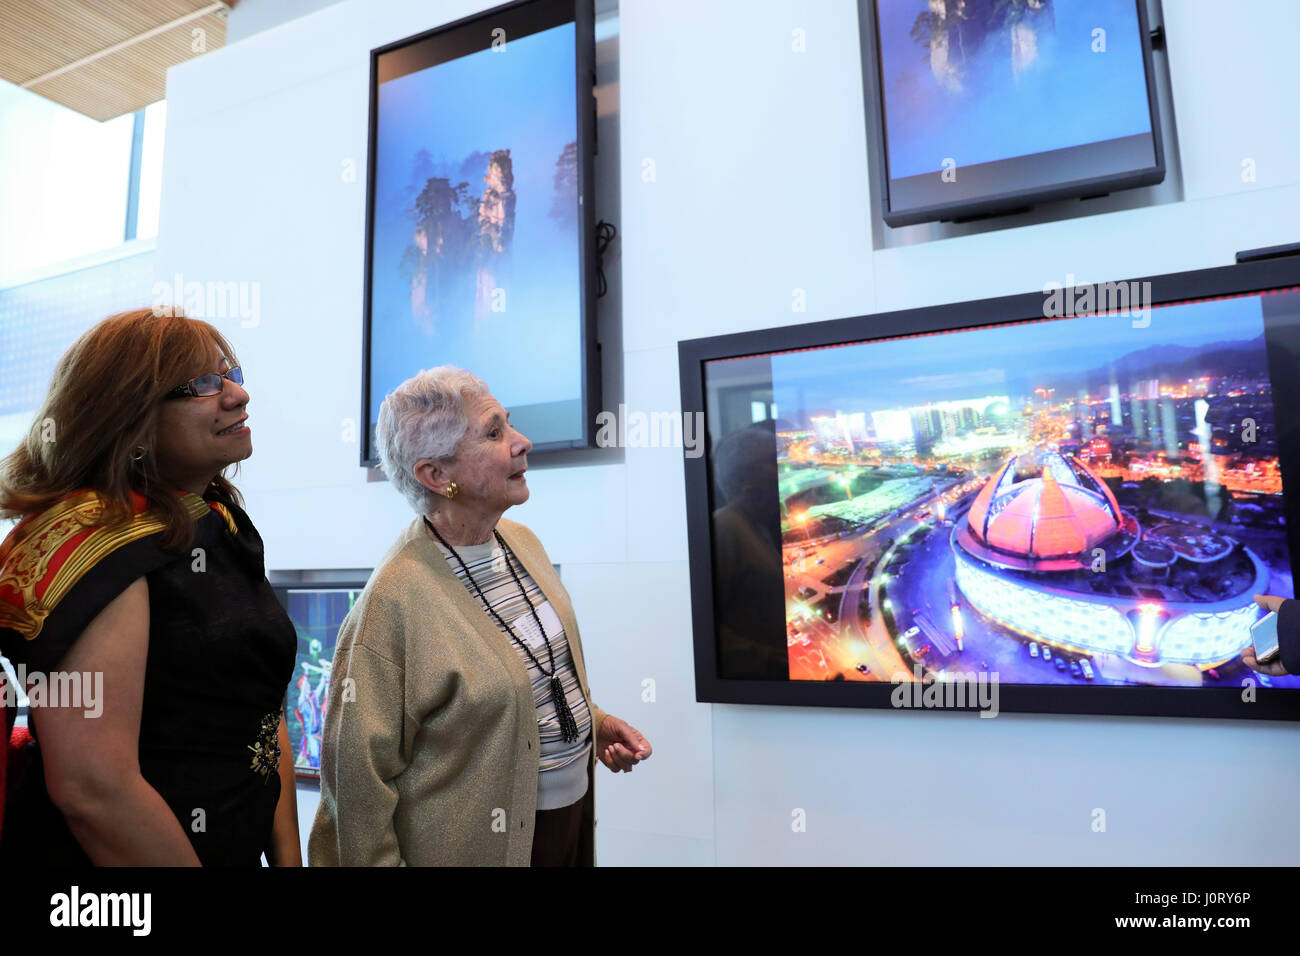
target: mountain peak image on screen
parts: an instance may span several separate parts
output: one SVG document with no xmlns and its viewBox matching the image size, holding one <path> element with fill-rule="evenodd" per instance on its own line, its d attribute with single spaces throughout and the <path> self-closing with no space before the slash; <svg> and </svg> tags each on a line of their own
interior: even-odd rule
<svg viewBox="0 0 1300 956">
<path fill-rule="evenodd" d="M 1241 663 L 1253 623 L 1263 615 L 1253 594 L 1293 595 L 1265 329 L 1269 315 L 1300 315 L 1300 292 L 1158 306 L 1140 330 L 1127 313 L 1047 320 L 708 362 L 705 367 L 713 430 L 715 604 L 721 676 L 812 681 L 909 681 L 959 673 L 997 673 L 1002 684 L 1238 688 L 1245 677 L 1279 687 L 1300 689 L 1300 676 L 1262 677 Z"/>
<path fill-rule="evenodd" d="M 512 421 L 535 445 L 582 438 L 583 287 L 580 248 L 579 155 L 575 83 L 575 25 L 571 22 L 507 40 L 379 83 L 376 103 L 371 294 L 369 412 L 372 429 L 384 396 L 417 371 L 446 363 L 466 368 L 483 378 L 512 416 Z"/>
<path fill-rule="evenodd" d="M 895 212 L 1140 170 L 1156 163 L 1142 36 L 1135 0 L 876 0 L 880 70 L 891 210 Z"/>
</svg>

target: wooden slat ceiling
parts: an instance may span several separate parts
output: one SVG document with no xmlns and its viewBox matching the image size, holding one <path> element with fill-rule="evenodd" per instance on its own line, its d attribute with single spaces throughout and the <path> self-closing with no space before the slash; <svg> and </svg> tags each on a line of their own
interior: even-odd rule
<svg viewBox="0 0 1300 956">
<path fill-rule="evenodd" d="M 0 0 L 0 77 L 99 121 L 111 119 L 165 98 L 166 69 L 225 45 L 226 13 L 238 0 L 217 3 L 212 0 Z"/>
</svg>

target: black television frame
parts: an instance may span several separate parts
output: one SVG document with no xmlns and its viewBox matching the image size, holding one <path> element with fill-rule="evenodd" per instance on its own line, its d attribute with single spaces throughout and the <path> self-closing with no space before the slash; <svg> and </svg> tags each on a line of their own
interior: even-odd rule
<svg viewBox="0 0 1300 956">
<path fill-rule="evenodd" d="M 1163 182 L 1166 172 L 1160 113 L 1153 61 L 1153 49 L 1146 0 L 1132 0 L 1136 4 L 1154 148 L 1154 166 L 1109 175 L 1073 180 L 1049 186 L 1010 190 L 972 199 L 941 203 L 894 212 L 891 205 L 890 176 L 883 82 L 878 31 L 877 0 L 858 0 L 859 26 L 864 103 L 867 115 L 868 148 L 879 179 L 879 200 L 882 219 L 891 228 L 928 222 L 963 220 L 1021 211 L 1034 205 L 1062 199 L 1095 197 L 1119 190 L 1149 186 Z"/>
<path fill-rule="evenodd" d="M 566 450 L 595 447 L 595 419 L 602 397 L 601 369 L 596 319 L 597 257 L 594 210 L 594 157 L 596 149 L 596 77 L 594 23 L 594 0 L 515 0 L 371 50 L 369 68 L 369 112 L 367 141 L 366 206 L 363 294 L 362 377 L 360 448 L 360 466 L 377 467 L 379 459 L 371 454 L 372 437 L 370 397 L 372 298 L 379 59 L 385 55 L 482 22 L 489 33 L 506 17 L 528 16 L 528 8 L 571 7 L 576 31 L 575 60 L 576 107 L 577 111 L 580 285 L 580 378 L 582 434 L 574 439 L 533 444 L 530 454 L 532 458 Z"/>
<path fill-rule="evenodd" d="M 1045 291 L 881 313 L 679 342 L 679 370 L 683 413 L 707 413 L 704 372 L 706 361 L 930 333 L 945 332 L 1044 318 Z M 706 454 L 684 459 L 687 522 L 697 702 L 898 709 L 889 700 L 896 685 L 886 682 L 722 679 L 719 675 L 713 594 L 711 448 L 705 428 Z M 1244 702 L 1239 688 L 1004 684 L 999 684 L 999 710 L 1007 713 L 1031 713 L 1300 720 L 1300 690 L 1255 686 L 1255 702 Z M 1293 575 L 1300 569 L 1300 371 L 1300 325 L 1284 334 L 1266 339 L 1283 484 L 1291 483 L 1283 504 Z M 1300 286 L 1300 256 L 1185 272 L 1143 277 L 1132 281 L 1151 283 L 1151 306 Z M 969 706 L 935 710 L 977 710 Z"/>
</svg>

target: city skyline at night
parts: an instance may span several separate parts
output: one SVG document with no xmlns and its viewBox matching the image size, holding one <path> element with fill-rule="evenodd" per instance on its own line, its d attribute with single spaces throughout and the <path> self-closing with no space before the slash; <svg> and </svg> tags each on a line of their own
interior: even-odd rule
<svg viewBox="0 0 1300 956">
<path fill-rule="evenodd" d="M 930 403 L 967 401 L 988 395 L 1006 395 L 1019 403 L 1045 384 L 1055 386 L 1055 397 L 1062 401 L 1073 388 L 1076 399 L 1109 389 L 1113 379 L 1123 394 L 1137 381 L 1160 377 L 1160 369 L 1183 369 L 1216 352 L 1237 353 L 1266 381 L 1262 317 L 1258 299 L 1249 297 L 1222 301 L 1185 304 L 1152 309 L 1150 325 L 1137 329 L 1127 315 L 1099 315 L 957 331 L 945 334 L 876 341 L 772 356 L 773 400 L 778 410 L 778 427 L 808 428 L 809 416 L 820 411 L 868 412 L 915 407 Z M 1201 376 L 1184 373 L 1161 382 L 1172 387 Z"/>
</svg>

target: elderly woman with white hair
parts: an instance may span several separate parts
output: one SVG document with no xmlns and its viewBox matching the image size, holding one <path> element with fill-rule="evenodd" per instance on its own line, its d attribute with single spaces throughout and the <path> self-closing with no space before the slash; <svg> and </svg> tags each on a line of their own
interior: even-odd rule
<svg viewBox="0 0 1300 956">
<path fill-rule="evenodd" d="M 445 365 L 416 375 L 389 395 L 378 414 L 377 443 L 383 469 L 419 515 L 384 556 L 339 631 L 323 737 L 320 805 L 309 841 L 310 865 L 594 865 L 594 766 L 597 756 L 612 772 L 628 771 L 652 753 L 648 742 L 629 724 L 600 710 L 591 700 L 576 621 L 568 596 L 540 542 L 528 528 L 501 517 L 506 510 L 529 499 L 525 475 L 530 442 L 509 424 L 509 414 L 475 375 Z"/>
</svg>

